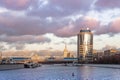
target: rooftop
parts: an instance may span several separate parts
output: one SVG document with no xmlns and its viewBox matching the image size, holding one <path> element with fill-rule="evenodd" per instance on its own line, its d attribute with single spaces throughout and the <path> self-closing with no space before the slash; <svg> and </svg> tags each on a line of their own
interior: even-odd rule
<svg viewBox="0 0 120 80">
<path fill-rule="evenodd" d="M 81 29 L 80 32 L 90 32 L 92 31 L 88 28 L 86 29 Z"/>
</svg>

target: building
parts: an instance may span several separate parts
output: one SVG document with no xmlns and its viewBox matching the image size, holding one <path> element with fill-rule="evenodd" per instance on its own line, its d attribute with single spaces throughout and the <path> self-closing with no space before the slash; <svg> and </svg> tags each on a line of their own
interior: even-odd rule
<svg viewBox="0 0 120 80">
<path fill-rule="evenodd" d="M 9 62 L 18 63 L 26 63 L 31 61 L 31 59 L 26 57 L 11 57 L 10 59 L 11 61 Z M 8 59 L 9 59 L 9 58 L 8 57 Z"/>
<path fill-rule="evenodd" d="M 93 55 L 92 57 L 93 51 L 93 35 L 91 31 L 91 29 L 90 31 L 88 27 L 87 29 L 81 29 L 78 35 L 77 36 L 77 40 L 78 38 L 77 43 L 77 56 L 79 61 L 91 62 L 93 59 Z"/>
<path fill-rule="evenodd" d="M 70 56 L 70 53 L 68 52 L 66 44 L 65 43 L 65 47 L 63 53 L 64 58 L 66 58 Z"/>
<path fill-rule="evenodd" d="M 41 55 L 37 54 L 34 53 L 30 58 L 32 62 L 36 63 L 40 62 L 41 57 L 39 56 Z"/>
<path fill-rule="evenodd" d="M 66 58 L 70 58 L 73 57 L 71 58 L 75 57 L 68 51 L 67 46 L 65 43 L 65 47 L 63 53 L 63 57 Z"/>
<path fill-rule="evenodd" d="M 32 62 L 36 63 L 40 61 L 41 58 L 39 54 L 35 53 L 30 53 L 22 55 L 22 53 L 20 54 L 13 54 L 7 55 L 5 56 L 4 54 L 4 58 L 3 56 L 1 63 L 23 63 Z"/>
<path fill-rule="evenodd" d="M 119 51 L 115 49 L 108 49 L 110 50 L 105 50 L 104 52 L 104 56 L 109 56 L 114 55 Z"/>
<path fill-rule="evenodd" d="M 104 56 L 104 52 L 100 50 L 93 50 L 93 61 L 97 61 L 98 60 Z"/>
</svg>

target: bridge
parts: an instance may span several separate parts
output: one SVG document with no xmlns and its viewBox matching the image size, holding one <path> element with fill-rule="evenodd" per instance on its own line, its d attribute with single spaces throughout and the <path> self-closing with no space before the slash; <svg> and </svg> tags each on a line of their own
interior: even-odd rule
<svg viewBox="0 0 120 80">
<path fill-rule="evenodd" d="M 39 63 L 46 64 L 64 64 L 68 63 L 66 64 L 70 63 L 77 62 L 77 58 L 66 58 L 62 59 L 48 59 L 44 61 L 39 62 Z"/>
</svg>

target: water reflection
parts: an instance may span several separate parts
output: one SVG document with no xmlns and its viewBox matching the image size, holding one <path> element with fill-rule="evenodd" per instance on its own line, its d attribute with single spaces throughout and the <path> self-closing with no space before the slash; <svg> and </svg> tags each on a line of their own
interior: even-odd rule
<svg viewBox="0 0 120 80">
<path fill-rule="evenodd" d="M 114 69 L 108 68 L 104 68 L 92 67 L 84 66 L 82 67 L 78 67 L 77 72 L 77 80 L 120 80 L 120 75 L 119 77 L 120 73 L 120 69 Z"/>
<path fill-rule="evenodd" d="M 49 65 L 45 65 L 43 66 L 38 68 L 32 69 L 24 69 L 14 70 L 4 71 L 0 71 L 0 80 L 120 80 L 120 69 L 116 69 L 104 68 L 92 67 L 84 66 L 80 67 L 76 67 L 60 66 Z M 74 77 L 73 75 L 74 72 Z"/>
</svg>

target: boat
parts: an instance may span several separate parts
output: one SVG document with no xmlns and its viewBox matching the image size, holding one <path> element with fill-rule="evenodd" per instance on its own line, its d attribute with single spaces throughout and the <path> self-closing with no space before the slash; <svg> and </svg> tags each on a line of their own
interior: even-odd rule
<svg viewBox="0 0 120 80">
<path fill-rule="evenodd" d="M 38 63 L 29 62 L 29 63 L 24 64 L 24 68 L 33 68 L 40 67 L 42 65 Z"/>
</svg>

